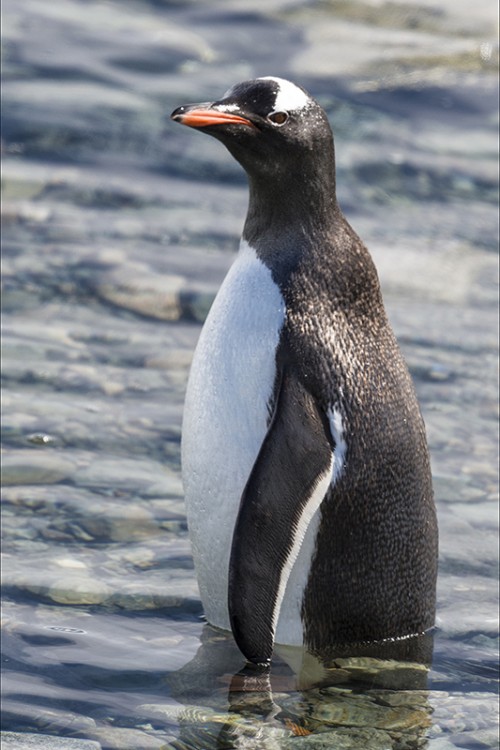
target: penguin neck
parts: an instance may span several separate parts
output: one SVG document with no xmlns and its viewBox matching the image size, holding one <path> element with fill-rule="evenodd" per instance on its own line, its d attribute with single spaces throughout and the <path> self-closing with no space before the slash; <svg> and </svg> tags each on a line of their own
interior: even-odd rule
<svg viewBox="0 0 500 750">
<path fill-rule="evenodd" d="M 315 169 L 315 165 L 298 163 L 283 173 L 277 170 L 273 175 L 249 174 L 249 205 L 242 237 L 251 245 L 257 249 L 263 245 L 282 245 L 286 243 L 290 253 L 300 253 L 301 249 L 330 232 L 337 222 L 342 221 L 342 215 L 336 199 L 334 158 L 333 153 L 326 163 L 322 162 L 319 169 Z"/>
</svg>

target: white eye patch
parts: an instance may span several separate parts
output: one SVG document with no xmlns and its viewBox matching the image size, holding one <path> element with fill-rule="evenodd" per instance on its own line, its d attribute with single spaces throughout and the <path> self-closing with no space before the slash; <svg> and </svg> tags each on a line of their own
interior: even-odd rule
<svg viewBox="0 0 500 750">
<path fill-rule="evenodd" d="M 290 111 L 303 109 L 311 104 L 309 96 L 300 88 L 288 80 L 277 77 L 268 76 L 257 79 L 260 80 L 269 80 L 275 82 L 278 86 L 278 91 L 274 106 L 274 110 L 279 111 Z"/>
</svg>

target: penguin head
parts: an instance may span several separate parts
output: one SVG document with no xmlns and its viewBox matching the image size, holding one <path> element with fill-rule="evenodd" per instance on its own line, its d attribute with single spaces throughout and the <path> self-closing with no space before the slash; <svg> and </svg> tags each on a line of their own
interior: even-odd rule
<svg viewBox="0 0 500 750">
<path fill-rule="evenodd" d="M 275 77 L 263 77 L 237 84 L 228 90 L 221 99 L 214 102 L 180 106 L 171 115 L 171 119 L 182 124 L 202 130 L 221 141 L 251 177 L 265 176 L 267 180 L 273 174 L 284 176 L 291 174 L 304 162 L 309 163 L 316 159 L 327 160 L 328 155 L 333 153 L 333 139 L 331 129 L 324 110 L 303 88 L 289 81 Z"/>
</svg>

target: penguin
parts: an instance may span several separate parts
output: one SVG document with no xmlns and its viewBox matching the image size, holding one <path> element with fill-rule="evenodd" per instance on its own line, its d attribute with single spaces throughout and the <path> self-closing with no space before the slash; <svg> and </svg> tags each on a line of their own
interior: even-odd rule
<svg viewBox="0 0 500 750">
<path fill-rule="evenodd" d="M 276 645 L 299 646 L 320 658 L 328 658 L 338 644 L 362 644 L 403 639 L 427 632 L 434 627 L 438 535 L 426 434 L 412 380 L 385 312 L 377 271 L 366 247 L 344 217 L 336 198 L 334 139 L 325 110 L 300 86 L 278 77 L 267 76 L 236 84 L 215 102 L 180 106 L 170 115 L 173 120 L 219 139 L 248 174 L 249 204 L 239 250 L 209 312 L 196 347 L 188 381 L 182 428 L 182 467 L 189 531 L 201 599 L 208 623 L 231 632 L 248 663 L 268 668 Z"/>
</svg>

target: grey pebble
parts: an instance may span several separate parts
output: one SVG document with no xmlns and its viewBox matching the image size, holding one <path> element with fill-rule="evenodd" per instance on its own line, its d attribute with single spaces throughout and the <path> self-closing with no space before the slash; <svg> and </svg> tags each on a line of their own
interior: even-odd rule
<svg viewBox="0 0 500 750">
<path fill-rule="evenodd" d="M 108 600 L 112 594 L 112 589 L 105 583 L 99 579 L 74 575 L 70 575 L 57 579 L 50 587 L 47 592 L 47 596 L 53 601 L 57 603 L 74 605 L 93 604 L 99 604 Z"/>
<path fill-rule="evenodd" d="M 157 463 L 146 459 L 136 459 L 129 457 L 125 459 L 95 457 L 90 464 L 75 471 L 74 481 L 76 485 L 89 488 L 110 486 L 113 490 L 123 489 L 129 492 L 136 492 L 140 494 L 152 492 L 155 497 L 160 492 L 168 494 L 173 490 L 177 495 L 181 487 L 180 478 Z"/>
<path fill-rule="evenodd" d="M 102 726 L 96 729 L 92 734 L 102 744 L 95 743 L 97 748 L 101 748 L 101 744 L 106 750 L 163 750 L 167 741 L 171 738 L 163 734 L 156 736 L 140 730 L 131 728 Z"/>
<path fill-rule="evenodd" d="M 71 476 L 74 470 L 74 464 L 60 455 L 46 452 L 40 453 L 34 450 L 12 451 L 5 452 L 2 458 L 1 476 L 3 485 L 55 484 L 64 480 Z"/>
<path fill-rule="evenodd" d="M 159 277 L 144 267 L 137 268 L 134 264 L 130 263 L 128 267 L 121 266 L 100 278 L 96 290 L 98 295 L 103 299 L 116 305 L 148 317 L 152 317 L 159 320 L 174 321 L 179 319 L 181 314 L 180 301 L 180 292 L 185 284 L 183 277 L 172 275 L 164 275 Z"/>
</svg>

